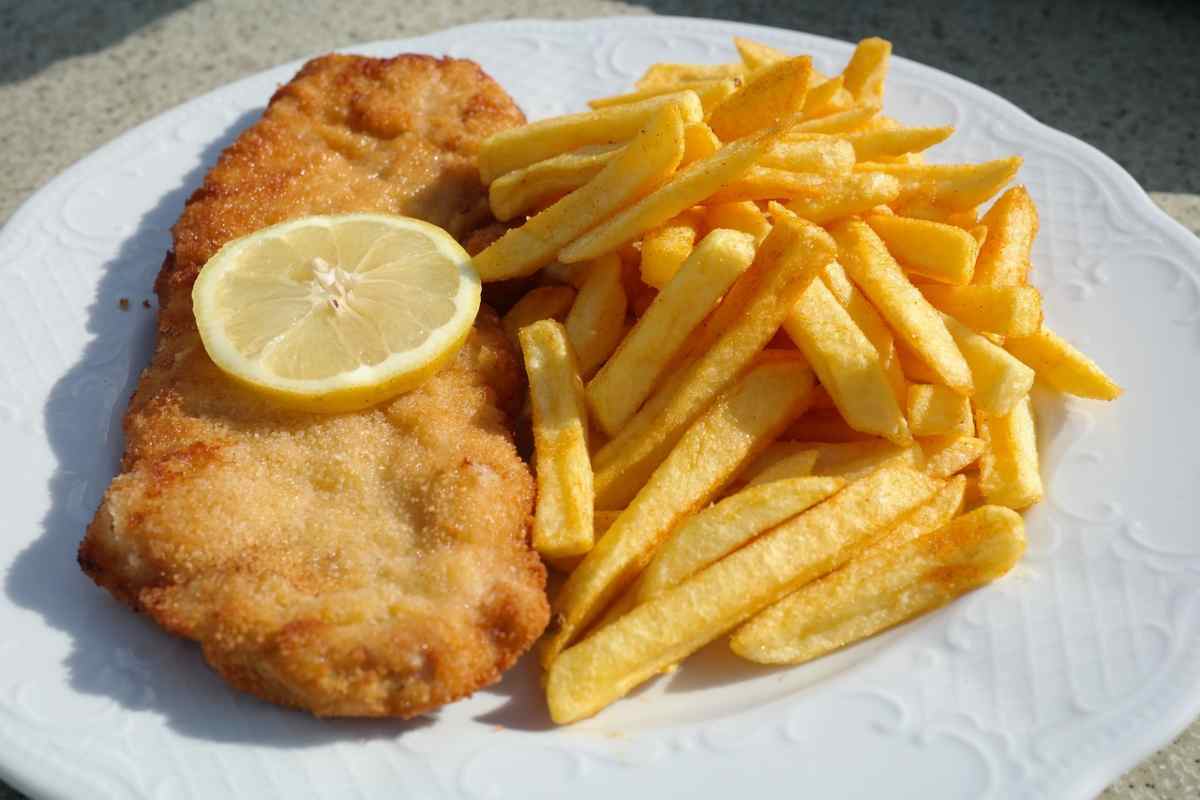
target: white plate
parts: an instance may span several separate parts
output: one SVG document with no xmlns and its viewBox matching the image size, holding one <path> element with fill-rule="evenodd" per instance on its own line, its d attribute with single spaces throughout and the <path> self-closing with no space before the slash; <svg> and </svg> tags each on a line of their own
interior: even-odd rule
<svg viewBox="0 0 1200 800">
<path fill-rule="evenodd" d="M 567 729 L 551 729 L 528 663 L 499 685 L 416 723 L 320 721 L 233 693 L 204 666 L 195 645 L 174 639 L 116 605 L 74 567 L 74 549 L 117 465 L 125 401 L 152 345 L 152 312 L 142 309 L 184 199 L 220 151 L 299 65 L 287 64 L 206 95 L 135 129 L 68 170 L 30 200 L 0 234 L 0 493 L 4 522 L 0 550 L 0 776 L 33 795 L 89 797 L 627 797 L 631 796 L 776 797 L 1087 797 L 1170 738 L 1200 712 L 1200 491 L 1200 433 L 1191 417 L 1200 391 L 1200 242 L 1156 209 L 1132 179 L 1101 152 L 1038 123 L 993 94 L 933 69 L 896 58 L 888 82 L 888 112 L 910 122 L 959 126 L 938 159 L 982 159 L 1018 152 L 1027 160 L 1022 174 L 1042 212 L 1034 279 L 1046 293 L 1049 323 L 1081 344 L 1130 389 L 1113 405 L 1039 397 L 1048 499 L 1027 516 L 1030 549 L 1014 575 L 934 615 L 804 668 L 765 671 L 736 662 L 720 644 L 595 718 Z M 728 61 L 731 34 L 749 35 L 785 49 L 812 53 L 820 69 L 838 70 L 851 45 L 800 33 L 723 22 L 640 17 L 565 23 L 527 21 L 474 25 L 415 39 L 353 48 L 374 55 L 419 51 L 475 58 L 512 93 L 532 118 L 579 108 L 587 97 L 620 91 L 651 61 Z"/>
</svg>

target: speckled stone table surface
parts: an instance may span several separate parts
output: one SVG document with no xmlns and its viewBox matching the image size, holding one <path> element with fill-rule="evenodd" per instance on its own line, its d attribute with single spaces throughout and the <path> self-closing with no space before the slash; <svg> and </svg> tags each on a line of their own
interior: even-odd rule
<svg viewBox="0 0 1200 800">
<path fill-rule="evenodd" d="M 0 207 L 0 223 L 55 174 L 122 132 L 194 96 L 275 64 L 359 42 L 416 35 L 468 22 L 496 18 L 573 18 L 622 14 L 670 14 L 720 18 L 773 25 L 851 40 L 876 33 L 892 40 L 898 54 L 947 70 L 1003 95 L 1038 118 L 1098 146 L 1128 169 L 1166 211 L 1200 235 L 1200 164 L 1195 157 L 1200 117 L 1200 3 L 1182 2 L 997 2 L 936 0 L 913 6 L 876 0 L 846 4 L 757 0 L 538 0 L 419 2 L 415 0 L 328 0 L 240 2 L 236 0 L 43 0 L 34 3 L 0 2 Z M 1200 726 L 1198 722 L 1171 744 L 1119 779 L 1102 795 L 1108 800 L 1200 798 Z M 22 796 L 0 783 L 0 800 L 13 800 Z"/>
</svg>

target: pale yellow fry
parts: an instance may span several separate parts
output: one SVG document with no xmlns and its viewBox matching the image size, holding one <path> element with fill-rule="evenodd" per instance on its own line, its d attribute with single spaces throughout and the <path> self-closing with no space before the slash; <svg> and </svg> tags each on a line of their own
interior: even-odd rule
<svg viewBox="0 0 1200 800">
<path fill-rule="evenodd" d="M 493 181 L 489 187 L 489 202 L 493 215 L 503 222 L 542 208 L 591 180 L 618 154 L 621 145 L 589 147 L 553 157 L 510 172 Z"/>
<path fill-rule="evenodd" d="M 768 45 L 741 37 L 734 37 L 733 40 L 744 65 L 748 71 L 753 71 L 780 61 L 788 60 L 789 56 L 782 51 Z"/>
<path fill-rule="evenodd" d="M 817 190 L 796 197 L 787 204 L 787 208 L 798 216 L 821 225 L 843 217 L 864 213 L 879 205 L 892 202 L 899 193 L 899 182 L 890 176 L 874 173 L 853 173 L 848 175 L 823 179 Z"/>
<path fill-rule="evenodd" d="M 838 75 L 813 85 L 810 80 L 809 92 L 806 96 L 802 112 L 802 117 L 807 120 L 822 117 L 834 113 L 847 110 L 853 106 L 854 102 L 853 96 L 845 89 L 843 76 Z"/>
<path fill-rule="evenodd" d="M 906 127 L 859 132 L 845 135 L 844 140 L 852 146 L 857 161 L 869 162 L 885 158 L 894 158 L 908 154 L 920 152 L 945 140 L 955 131 L 952 125 L 939 127 Z"/>
<path fill-rule="evenodd" d="M 593 526 L 594 532 L 593 541 L 598 540 L 608 529 L 619 515 L 621 511 L 593 511 Z M 576 568 L 582 561 L 585 554 L 553 558 L 543 556 L 543 560 L 547 562 L 552 568 L 561 573 L 568 574 Z"/>
<path fill-rule="evenodd" d="M 729 386 L 772 337 L 808 281 L 832 258 L 833 244 L 824 231 L 801 221 L 781 220 L 758 249 L 753 264 L 739 278 L 693 340 L 696 356 L 650 397 L 640 410 L 594 457 L 598 508 L 612 508 L 625 506 L 675 444 L 681 434 L 719 393 Z"/>
<path fill-rule="evenodd" d="M 929 436 L 918 440 L 925 456 L 925 471 L 933 477 L 946 478 L 965 469 L 975 463 L 982 455 L 986 448 L 986 444 L 982 439 L 966 435 Z"/>
<path fill-rule="evenodd" d="M 619 143 L 634 138 L 667 106 L 677 106 L 683 124 L 703 120 L 702 104 L 694 91 L 686 90 L 661 95 L 631 104 L 549 118 L 500 132 L 486 139 L 481 146 L 478 158 L 480 176 L 485 185 L 507 173 L 552 157 L 587 146 Z"/>
<path fill-rule="evenodd" d="M 564 319 L 575 298 L 575 290 L 568 286 L 545 286 L 533 289 L 524 295 L 503 317 L 502 326 L 509 337 L 515 342 L 520 329 L 535 322 L 545 319 Z"/>
<path fill-rule="evenodd" d="M 622 265 L 619 257 L 614 253 L 596 260 L 589 269 L 587 277 L 580 289 L 565 322 L 566 329 L 579 361 L 580 375 L 591 376 L 617 347 L 623 335 L 627 302 L 622 276 Z"/>
<path fill-rule="evenodd" d="M 592 262 L 587 262 L 572 264 L 563 264 L 557 261 L 549 264 L 541 270 L 540 277 L 547 280 L 572 286 L 577 289 L 581 287 L 586 279 Z"/>
<path fill-rule="evenodd" d="M 812 65 L 811 57 L 801 56 L 772 64 L 754 73 L 744 85 L 713 108 L 707 119 L 708 125 L 723 142 L 742 138 L 762 129 L 770 127 L 802 111 Z"/>
<path fill-rule="evenodd" d="M 691 426 L 641 490 L 566 582 L 553 602 L 557 628 L 545 639 L 541 654 L 543 666 L 550 663 L 643 569 L 664 537 L 684 518 L 706 504 L 741 467 L 761 451 L 803 407 L 812 389 L 812 373 L 796 359 L 777 359 L 755 366 Z"/>
<path fill-rule="evenodd" d="M 784 328 L 810 363 L 844 419 L 853 429 L 882 436 L 899 443 L 912 441 L 902 410 L 897 403 L 877 350 L 822 281 L 813 281 L 785 319 Z"/>
<path fill-rule="evenodd" d="M 728 230 L 716 230 L 706 236 L 688 258 L 683 267 L 665 286 L 609 359 L 587 386 L 587 398 L 596 424 L 610 436 L 618 432 L 643 403 L 687 339 L 717 302 L 754 259 L 754 242 L 748 235 Z"/>
<path fill-rule="evenodd" d="M 1008 337 L 1020 337 L 1033 335 L 1040 329 L 1042 320 L 1042 297 L 1033 286 L 998 286 L 974 284 L 966 286 L 946 286 L 924 285 L 918 288 L 933 306 L 978 332 L 993 333 Z"/>
<path fill-rule="evenodd" d="M 812 472 L 819 477 L 841 477 L 849 481 L 856 481 L 885 466 L 903 465 L 916 469 L 922 468 L 924 461 L 923 451 L 915 443 L 907 446 L 897 445 L 886 440 L 876 438 L 863 441 L 840 443 L 810 442 L 787 442 L 799 450 L 816 450 L 818 457 Z"/>
<path fill-rule="evenodd" d="M 532 536 L 533 546 L 540 554 L 554 558 L 581 554 L 591 549 L 593 542 L 593 499 L 592 472 L 587 442 L 588 425 L 581 381 L 573 349 L 561 324 L 553 320 L 542 320 L 520 329 L 518 335 L 529 380 L 533 420 L 537 490 Z"/>
<path fill-rule="evenodd" d="M 837 572 L 804 587 L 746 623 L 731 637 L 731 647 L 737 654 L 756 662 L 771 664 L 800 664 L 851 644 L 940 607 L 967 592 L 995 580 L 1008 572 L 1025 550 L 1024 521 L 1010 509 L 988 505 L 960 517 L 938 530 L 893 546 L 872 548 Z"/>
<path fill-rule="evenodd" d="M 896 200 L 898 205 L 925 203 L 955 211 L 966 211 L 989 199 L 1015 176 L 1022 163 L 1021 157 L 1013 157 L 975 164 L 908 164 L 869 162 L 856 164 L 855 171 L 880 172 L 894 176 L 901 181 L 900 197 Z"/>
<path fill-rule="evenodd" d="M 892 209 L 896 215 L 909 218 L 921 219 L 960 227 L 970 232 L 978 223 L 977 207 L 959 211 L 935 205 L 920 198 L 910 199 L 903 202 L 897 202 Z"/>
<path fill-rule="evenodd" d="M 632 589 L 637 603 L 645 602 L 704 569 L 765 532 L 789 520 L 832 495 L 845 486 L 845 479 L 831 477 L 798 477 L 748 487 L 697 513 L 674 530 L 663 543 Z"/>
<path fill-rule="evenodd" d="M 636 89 L 641 90 L 675 86 L 681 83 L 700 81 L 728 79 L 742 79 L 746 71 L 742 64 L 693 64 L 659 63 L 651 66 L 635 84 Z"/>
<path fill-rule="evenodd" d="M 812 409 L 785 430 L 784 438 L 802 441 L 837 443 L 858 442 L 877 439 L 875 435 L 860 431 L 850 426 L 835 407 L 827 409 Z"/>
<path fill-rule="evenodd" d="M 855 162 L 854 152 L 849 143 L 841 139 L 829 137 L 809 140 L 782 140 L 775 143 L 759 162 L 761 166 L 803 173 L 813 173 L 830 175 L 847 174 L 852 170 Z"/>
<path fill-rule="evenodd" d="M 672 86 L 660 86 L 655 88 L 638 90 L 630 93 L 594 99 L 587 102 L 590 108 L 597 109 L 629 104 L 676 91 L 690 90 L 695 92 L 700 100 L 703 111 L 706 114 L 724 99 L 736 91 L 738 84 L 734 79 L 718 79 L 681 82 Z"/>
<path fill-rule="evenodd" d="M 842 134 L 857 131 L 879 114 L 880 106 L 868 103 L 845 110 L 801 122 L 789 127 L 787 138 L 800 138 L 808 134 Z"/>
<path fill-rule="evenodd" d="M 1124 391 L 1098 365 L 1059 336 L 1043 326 L 1038 332 L 1028 337 L 1008 338 L 1005 342 L 1005 348 L 1022 362 L 1035 370 L 1038 376 L 1059 391 L 1085 398 L 1104 400 L 1114 400 Z"/>
<path fill-rule="evenodd" d="M 997 416 L 1009 413 L 1021 398 L 1025 397 L 1032 387 L 1035 377 L 1035 372 L 1002 348 L 943 313 L 942 319 L 970 368 L 975 391 L 972 400 L 978 408 L 986 413 Z"/>
<path fill-rule="evenodd" d="M 987 502 L 1021 510 L 1041 500 L 1044 491 L 1040 473 L 1035 424 L 1030 397 L 1023 397 L 1006 416 L 993 416 L 981 413 L 978 420 L 979 433 L 988 446 L 980 460 L 980 489 Z"/>
<path fill-rule="evenodd" d="M 846 220 L 833 226 L 830 232 L 838 244 L 840 262 L 848 274 L 887 321 L 895 333 L 919 355 L 938 377 L 938 382 L 964 394 L 972 393 L 971 370 L 939 314 L 912 285 L 879 238 L 868 225 L 858 220 Z"/>
<path fill-rule="evenodd" d="M 890 41 L 875 37 L 860 40 L 843 73 L 845 88 L 859 101 L 882 103 L 889 58 L 892 48 Z"/>
<path fill-rule="evenodd" d="M 781 480 L 809 476 L 815 466 L 819 454 L 816 450 L 796 447 L 801 443 L 789 442 L 775 442 L 762 453 L 738 478 L 747 486 L 755 486 Z"/>
<path fill-rule="evenodd" d="M 930 436 L 956 433 L 971 436 L 975 431 L 970 399 L 944 386 L 927 384 L 912 384 L 908 386 L 907 411 L 908 424 L 914 436 Z"/>
<path fill-rule="evenodd" d="M 978 242 L 969 232 L 955 226 L 924 220 L 891 215 L 870 215 L 865 220 L 885 244 L 889 251 L 908 273 L 949 284 L 964 285 L 971 281 L 978 252 Z"/>
<path fill-rule="evenodd" d="M 720 140 L 704 122 L 696 122 L 685 125 L 685 148 L 683 157 L 680 164 L 680 169 L 713 155 L 721 146 Z"/>
<path fill-rule="evenodd" d="M 1039 226 L 1037 210 L 1025 186 L 1014 186 L 1001 195 L 984 216 L 982 222 L 987 228 L 987 239 L 981 247 L 975 273 L 975 282 L 982 285 L 1005 286 L 1025 284 L 1029 272 L 1031 251 Z"/>
<path fill-rule="evenodd" d="M 659 290 L 669 282 L 692 251 L 700 229 L 704 223 L 704 215 L 690 210 L 681 214 L 660 227 L 650 231 L 643 237 L 639 269 L 642 281 Z"/>
<path fill-rule="evenodd" d="M 756 204 L 750 201 L 710 204 L 705 207 L 705 227 L 710 230 L 723 229 L 735 230 L 751 235 L 756 243 L 761 243 L 770 231 L 772 225 Z"/>
<path fill-rule="evenodd" d="M 821 277 L 840 304 L 844 307 L 859 328 L 874 345 L 898 403 L 904 403 L 907 399 L 907 386 L 901 368 L 892 332 L 878 312 L 847 276 L 842 266 L 835 261 L 826 266 Z"/>
<path fill-rule="evenodd" d="M 558 723 L 568 723 L 595 713 L 642 682 L 674 664 L 750 616 L 805 583 L 840 566 L 851 556 L 853 545 L 892 524 L 939 489 L 941 483 L 909 468 L 884 469 L 867 479 L 851 485 L 819 505 L 767 533 L 675 587 L 636 608 L 563 653 L 551 664 L 547 680 L 547 695 L 552 718 Z"/>
<path fill-rule="evenodd" d="M 520 227 L 511 229 L 475 257 L 473 263 L 483 281 L 495 281 L 528 275 L 553 261 L 561 248 L 618 211 L 641 198 L 671 175 L 683 155 L 683 122 L 678 104 L 669 103 L 655 115 L 641 132 L 589 182 L 537 214 Z"/>
<path fill-rule="evenodd" d="M 742 176 L 773 143 L 777 134 L 773 129 L 735 141 L 723 147 L 710 157 L 694 163 L 674 176 L 659 188 L 573 242 L 559 253 L 560 260 L 569 263 L 588 259 L 614 250 L 711 196 L 718 188 Z"/>
<path fill-rule="evenodd" d="M 712 193 L 707 199 L 706 203 L 724 203 L 788 198 L 799 196 L 821 196 L 827 191 L 826 187 L 839 178 L 830 179 L 816 174 L 802 173 L 771 167 L 753 166 L 740 177 L 727 183 Z"/>
</svg>

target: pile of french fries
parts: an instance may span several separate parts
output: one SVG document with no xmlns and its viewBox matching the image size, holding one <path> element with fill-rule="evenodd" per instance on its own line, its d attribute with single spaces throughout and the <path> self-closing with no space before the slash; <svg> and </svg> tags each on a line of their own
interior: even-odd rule
<svg viewBox="0 0 1200 800">
<path fill-rule="evenodd" d="M 951 127 L 907 127 L 880 113 L 891 44 L 873 37 L 860 42 L 841 75 L 823 76 L 806 56 L 792 56 L 755 42 L 736 40 L 740 64 L 655 64 L 628 94 L 595 100 L 589 112 L 547 119 L 493 136 L 478 157 L 494 215 L 514 226 L 474 259 L 485 282 L 538 275 L 534 287 L 506 314 L 504 325 L 523 351 L 529 377 L 538 492 L 533 531 L 534 547 L 566 576 L 540 649 L 551 716 L 561 724 L 585 718 L 727 632 L 733 652 L 759 663 L 802 663 L 919 615 L 1008 572 L 1025 548 L 1021 511 L 1043 497 L 1030 392 L 1036 376 L 1063 393 L 1111 401 L 1122 391 L 1095 364 L 1042 324 L 1042 296 L 1027 282 L 1038 214 L 1025 187 L 1005 188 L 1021 166 L 1016 157 L 976 164 L 929 164 L 922 152 L 952 134 Z"/>
</svg>

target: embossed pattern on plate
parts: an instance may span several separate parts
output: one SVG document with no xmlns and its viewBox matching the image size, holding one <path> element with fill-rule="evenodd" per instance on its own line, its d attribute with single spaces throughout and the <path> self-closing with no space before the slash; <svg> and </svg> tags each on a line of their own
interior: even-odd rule
<svg viewBox="0 0 1200 800">
<path fill-rule="evenodd" d="M 960 126 L 936 159 L 981 159 L 1014 152 L 1027 158 L 1022 175 L 1041 209 L 1042 229 L 1035 251 L 1036 282 L 1045 289 L 1050 324 L 1087 348 L 1131 390 L 1111 406 L 1038 395 L 1049 499 L 1028 515 L 1030 552 L 1014 575 L 927 618 L 800 669 L 765 670 L 737 662 L 719 642 L 676 671 L 579 726 L 551 729 L 530 664 L 518 666 L 501 684 L 416 723 L 319 721 L 233 693 L 204 666 L 198 652 L 116 606 L 76 571 L 73 550 L 118 462 L 122 407 L 152 345 L 152 312 L 142 308 L 183 201 L 216 156 L 299 64 L 284 65 L 199 98 L 131 131 L 67 171 L 32 198 L 0 233 L 0 429 L 6 535 L 0 541 L 0 775 L 32 795 L 138 798 L 385 796 L 440 798 L 641 796 L 655 790 L 696 797 L 790 797 L 800 785 L 812 796 L 1088 797 L 1182 728 L 1200 711 L 1200 492 L 1200 433 L 1190 419 L 1200 390 L 1200 242 L 1156 209 L 1132 179 L 1097 150 L 1037 122 L 995 95 L 933 69 L 896 58 L 889 81 L 888 112 L 910 122 Z M 705 20 L 620 18 L 568 23 L 525 21 L 473 25 L 414 39 L 352 48 L 376 56 L 411 50 L 475 58 L 510 91 L 533 118 L 580 108 L 588 96 L 619 91 L 653 60 L 729 60 L 734 33 L 814 55 L 820 68 L 836 71 L 852 50 L 846 43 L 788 31 Z"/>
</svg>

